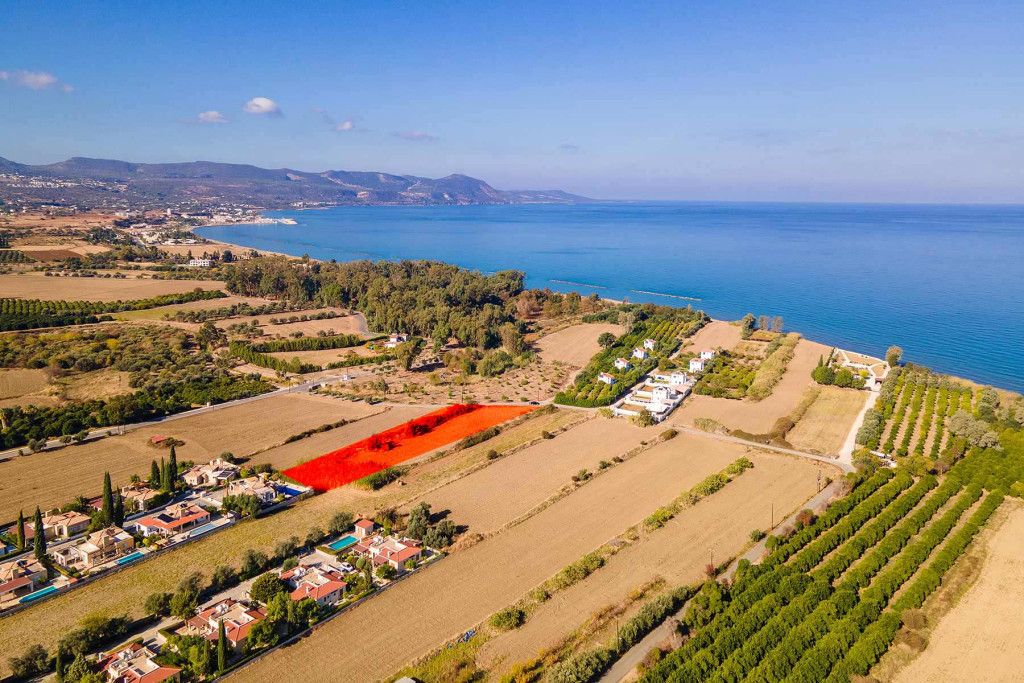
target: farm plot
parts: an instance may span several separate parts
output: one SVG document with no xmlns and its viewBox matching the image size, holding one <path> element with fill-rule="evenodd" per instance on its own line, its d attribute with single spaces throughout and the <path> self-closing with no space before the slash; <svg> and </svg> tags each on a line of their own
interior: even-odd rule
<svg viewBox="0 0 1024 683">
<path fill-rule="evenodd" d="M 478 624 L 494 612 L 509 605 L 556 572 L 643 518 L 716 470 L 721 461 L 688 456 L 682 440 L 676 448 L 654 448 L 611 469 L 531 517 L 453 555 L 360 606 L 326 624 L 296 644 L 273 653 L 234 674 L 234 680 L 272 680 L 277 677 L 353 680 L 372 680 L 386 677 L 413 659 L 428 653 L 444 641 Z M 399 621 L 391 618 L 397 611 L 406 616 Z M 347 648 L 335 648 L 332 643 L 347 643 Z M 728 495 L 728 486 L 716 495 Z"/>
<path fill-rule="evenodd" d="M 108 616 L 126 614 L 131 618 L 144 617 L 143 603 L 151 592 L 173 591 L 183 577 L 198 571 L 208 578 L 213 568 L 221 564 L 238 567 L 245 551 L 251 549 L 269 553 L 277 542 L 294 535 L 302 536 L 311 527 L 324 528 L 335 513 L 343 509 L 371 516 L 378 510 L 398 507 L 432 489 L 439 480 L 457 478 L 460 471 L 486 460 L 485 452 L 494 447 L 503 452 L 539 438 L 543 430 L 556 431 L 569 420 L 578 419 L 579 414 L 571 411 L 557 411 L 533 417 L 508 429 L 488 442 L 452 453 L 439 459 L 417 464 L 403 480 L 407 486 L 393 486 L 374 492 L 361 491 L 351 487 L 342 487 L 300 502 L 280 513 L 247 521 L 208 538 L 181 547 L 155 561 L 139 564 L 70 593 L 39 604 L 30 609 L 0 620 L 0 639 L 6 652 L 18 653 L 35 642 L 52 649 L 63 631 L 46 627 L 54 623 L 74 624 L 93 614 Z M 9 673 L 8 661 L 0 657 L 0 677 Z"/>
<path fill-rule="evenodd" d="M 590 615 L 626 599 L 630 592 L 640 586 L 660 580 L 671 586 L 695 583 L 702 577 L 705 565 L 738 554 L 748 541 L 751 529 L 769 527 L 773 503 L 776 519 L 783 518 L 816 493 L 817 473 L 823 469 L 833 477 L 836 469 L 796 459 L 774 455 L 701 437 L 681 436 L 661 445 L 656 449 L 675 449 L 679 456 L 707 463 L 711 469 L 720 469 L 743 455 L 753 461 L 754 467 L 719 491 L 678 514 L 664 526 L 609 558 L 606 565 L 586 579 L 553 596 L 534 611 L 525 625 L 491 640 L 481 649 L 477 662 L 493 675 L 559 644 Z"/>
<path fill-rule="evenodd" d="M 241 323 L 258 325 L 266 335 L 276 337 L 289 337 L 294 333 L 299 332 L 306 336 L 315 336 L 321 332 L 337 334 L 357 334 L 363 336 L 370 336 L 364 316 L 358 312 L 349 314 L 342 309 L 324 309 L 346 314 L 339 317 L 274 324 L 270 320 L 279 321 L 289 319 L 293 316 L 310 315 L 317 313 L 319 309 L 311 311 L 278 313 L 239 317 L 221 320 L 214 322 L 220 328 L 225 329 L 235 324 Z"/>
<path fill-rule="evenodd" d="M 707 324 L 688 340 L 683 343 L 682 350 L 686 352 L 698 352 L 702 350 L 713 350 L 718 349 L 731 350 L 741 342 L 740 326 L 725 321 L 713 320 Z"/>
<path fill-rule="evenodd" d="M 162 295 L 190 292 L 197 288 L 205 290 L 221 290 L 225 283 L 209 280 L 107 279 L 103 278 L 48 277 L 37 271 L 28 273 L 0 275 L 0 291 L 6 297 L 30 299 L 78 301 L 100 301 L 137 300 Z"/>
<path fill-rule="evenodd" d="M 621 325 L 606 323 L 585 323 L 574 325 L 542 337 L 534 343 L 541 358 L 546 361 L 557 361 L 578 367 L 585 365 L 601 348 L 597 341 L 599 336 L 604 333 L 610 333 L 617 337 L 625 331 Z"/>
<path fill-rule="evenodd" d="M 430 408 L 411 406 L 394 406 L 386 409 L 380 408 L 378 413 L 371 413 L 349 424 L 314 435 L 301 440 L 267 449 L 258 453 L 252 457 L 252 462 L 258 464 L 267 463 L 279 470 L 283 470 L 323 453 L 336 448 L 341 444 L 356 442 L 405 422 L 426 414 Z M 361 405 L 356 403 L 349 405 Z"/>
<path fill-rule="evenodd" d="M 284 474 L 319 491 L 330 490 L 468 437 L 534 410 L 531 406 L 484 406 L 463 404 L 443 408 L 286 470 Z"/>
<path fill-rule="evenodd" d="M 234 295 L 229 295 L 222 298 L 207 300 L 201 300 L 137 311 L 128 311 L 115 314 L 115 319 L 128 320 L 164 320 L 166 315 L 172 317 L 178 312 L 182 312 L 216 310 L 233 306 L 247 305 L 253 307 L 271 304 L 271 300 L 252 297 L 246 297 Z"/>
<path fill-rule="evenodd" d="M 342 419 L 354 420 L 380 410 L 372 406 L 312 395 L 288 394 L 268 398 L 142 428 L 128 433 L 50 452 L 43 452 L 0 462 L 0 521 L 16 518 L 19 509 L 28 512 L 38 506 L 44 509 L 68 503 L 77 495 L 95 495 L 100 492 L 103 472 L 109 471 L 115 484 L 125 484 L 133 474 L 145 476 L 149 471 L 151 461 L 166 456 L 166 451 L 148 445 L 154 435 L 172 436 L 186 443 L 177 449 L 178 461 L 204 462 L 226 451 L 242 456 L 281 443 L 290 435 Z"/>
<path fill-rule="evenodd" d="M 824 386 L 794 428 L 788 432 L 786 439 L 798 449 L 818 454 L 832 455 L 839 452 L 856 418 L 868 397 L 868 392 L 829 386 Z"/>
<path fill-rule="evenodd" d="M 1018 681 L 1024 665 L 1024 617 L 1019 605 L 1024 604 L 1024 584 L 1019 580 L 1024 573 L 1024 554 L 1020 541 L 1024 534 L 1024 508 L 1016 507 L 997 530 L 986 539 L 987 551 L 977 581 L 951 610 L 943 616 L 929 636 L 926 649 L 892 679 L 900 683 L 912 683 L 916 681 L 952 681 L 957 680 Z"/>
<path fill-rule="evenodd" d="M 49 374 L 43 369 L 0 369 L 0 407 L 19 405 L 26 405 L 32 402 L 32 398 L 44 391 L 49 385 Z"/>
<path fill-rule="evenodd" d="M 694 636 L 641 679 L 648 682 L 672 680 L 730 680 L 845 681 L 868 672 L 895 639 L 902 613 L 920 606 L 1002 501 L 1002 493 L 984 494 L 981 488 L 950 477 L 939 486 L 933 476 L 914 481 L 908 474 L 882 470 L 834 505 L 813 523 L 780 542 L 760 565 L 742 567 L 732 587 L 707 582 L 684 619 L 695 631 Z"/>
<path fill-rule="evenodd" d="M 741 430 L 755 434 L 768 433 L 779 418 L 788 416 L 797 407 L 806 388 L 811 384 L 810 373 L 822 355 L 827 355 L 829 347 L 801 338 L 794 350 L 794 355 L 780 381 L 776 384 L 769 397 L 758 402 L 696 395 L 689 398 L 673 413 L 673 419 L 684 424 L 692 424 L 695 418 L 707 418 L 715 420 L 728 428 Z"/>
<path fill-rule="evenodd" d="M 581 470 L 596 471 L 600 464 L 639 445 L 642 440 L 652 438 L 651 430 L 640 429 L 623 420 L 591 419 L 555 439 L 543 440 L 510 458 L 502 459 L 478 474 L 453 483 L 440 489 L 429 497 L 435 511 L 451 510 L 450 518 L 468 526 L 471 533 L 485 534 L 526 513 L 571 482 L 571 477 Z"/>
</svg>

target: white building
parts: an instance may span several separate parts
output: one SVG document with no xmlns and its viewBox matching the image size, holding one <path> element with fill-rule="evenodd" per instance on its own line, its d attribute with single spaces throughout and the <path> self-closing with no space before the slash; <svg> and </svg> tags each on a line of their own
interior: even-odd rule
<svg viewBox="0 0 1024 683">
<path fill-rule="evenodd" d="M 608 385 L 613 385 L 617 380 L 611 374 L 607 373 L 599 373 L 597 380 Z"/>
<path fill-rule="evenodd" d="M 648 356 L 646 349 L 638 347 L 634 349 L 632 353 L 632 357 L 641 360 L 645 360 Z"/>
<path fill-rule="evenodd" d="M 651 376 L 651 381 L 662 384 L 666 384 L 674 388 L 678 388 L 689 383 L 691 378 L 686 373 L 676 371 L 669 374 L 662 374 L 656 373 Z"/>
<path fill-rule="evenodd" d="M 703 360 L 711 360 L 717 355 L 715 351 L 711 350 L 702 350 L 700 353 L 700 358 Z"/>
<path fill-rule="evenodd" d="M 656 347 L 657 343 L 654 339 L 649 338 L 644 340 L 643 345 L 644 348 L 650 351 L 654 351 Z"/>
<path fill-rule="evenodd" d="M 400 344 L 408 341 L 408 335 L 403 333 L 394 333 L 389 335 L 389 339 L 384 343 L 384 347 L 388 349 L 394 349 Z"/>
<path fill-rule="evenodd" d="M 704 372 L 708 361 L 700 357 L 696 357 L 689 360 L 689 372 L 693 373 L 697 373 Z"/>
<path fill-rule="evenodd" d="M 192 267 L 196 267 L 207 268 L 212 267 L 213 263 L 212 259 L 195 258 L 188 260 L 188 266 Z"/>
<path fill-rule="evenodd" d="M 614 367 L 619 370 L 628 370 L 631 366 L 628 360 L 624 358 L 617 358 L 614 363 Z"/>
</svg>

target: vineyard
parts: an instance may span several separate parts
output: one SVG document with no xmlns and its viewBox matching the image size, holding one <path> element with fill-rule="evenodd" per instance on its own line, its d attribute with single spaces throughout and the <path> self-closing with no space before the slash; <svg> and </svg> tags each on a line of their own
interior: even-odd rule
<svg viewBox="0 0 1024 683">
<path fill-rule="evenodd" d="M 854 675 L 866 675 L 897 637 L 903 613 L 921 606 L 1003 500 L 1002 485 L 986 494 L 982 486 L 1007 483 L 994 451 L 976 451 L 962 461 L 941 484 L 931 475 L 914 479 L 909 473 L 882 470 L 863 480 L 851 493 L 787 537 L 770 539 L 771 553 L 757 566 L 742 561 L 731 586 L 708 580 L 691 600 L 683 621 L 692 637 L 644 674 L 643 681 L 788 681 L 792 682 L 847 681 Z"/>
<path fill-rule="evenodd" d="M 607 406 L 619 398 L 644 375 L 657 367 L 661 359 L 667 359 L 677 350 L 682 340 L 698 331 L 709 320 L 703 312 L 690 309 L 678 309 L 667 315 L 657 315 L 637 324 L 628 332 L 617 339 L 614 344 L 597 354 L 579 374 L 573 386 L 556 394 L 555 403 L 584 407 Z M 646 339 L 653 339 L 657 343 L 646 360 L 631 359 L 633 349 L 640 347 Z M 614 365 L 616 359 L 622 357 L 630 359 L 631 366 L 624 370 L 617 370 Z M 615 378 L 615 383 L 610 385 L 598 380 L 598 376 L 603 373 L 610 374 Z"/>
<path fill-rule="evenodd" d="M 202 300 L 222 298 L 226 296 L 223 291 L 197 289 L 190 292 L 162 295 L 138 300 L 105 302 L 25 299 L 5 298 L 0 299 L 0 331 L 19 330 L 47 327 L 64 326 L 96 322 L 105 319 L 102 314 L 141 310 Z"/>
</svg>

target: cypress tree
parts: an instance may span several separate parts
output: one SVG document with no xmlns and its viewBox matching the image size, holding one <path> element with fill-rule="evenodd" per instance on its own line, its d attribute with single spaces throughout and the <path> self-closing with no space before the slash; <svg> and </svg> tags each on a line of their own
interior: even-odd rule
<svg viewBox="0 0 1024 683">
<path fill-rule="evenodd" d="M 113 499 L 112 518 L 113 524 L 119 527 L 123 526 L 125 514 L 123 499 L 119 490 L 114 493 Z"/>
<path fill-rule="evenodd" d="M 46 559 L 46 541 L 41 512 L 38 506 L 35 511 L 34 520 L 34 554 L 36 559 L 42 561 Z"/>
<path fill-rule="evenodd" d="M 173 444 L 170 449 L 169 462 L 168 468 L 170 476 L 169 490 L 173 492 L 175 488 L 175 484 L 178 477 L 178 472 L 175 446 Z"/>
<path fill-rule="evenodd" d="M 161 472 L 160 485 L 161 491 L 166 492 L 170 490 L 170 481 L 169 470 L 166 463 L 163 458 L 161 458 L 160 467 Z"/>
<path fill-rule="evenodd" d="M 218 674 L 225 671 L 227 664 L 227 641 L 225 628 L 223 618 L 219 623 L 217 653 Z"/>
<path fill-rule="evenodd" d="M 55 676 L 58 683 L 63 683 L 64 677 L 64 670 L 62 658 L 62 652 L 60 647 L 58 647 L 55 658 Z"/>
<path fill-rule="evenodd" d="M 111 480 L 109 472 L 105 472 L 104 476 L 101 514 L 103 523 L 106 527 L 113 523 L 114 519 L 114 506 Z"/>
<path fill-rule="evenodd" d="M 151 472 L 149 480 L 149 485 L 154 488 L 160 487 L 162 483 L 160 478 L 162 477 L 160 468 L 155 459 L 151 463 Z"/>
<path fill-rule="evenodd" d="M 17 527 L 17 547 L 19 551 L 25 550 L 26 543 L 25 522 L 23 513 L 20 509 L 19 512 Z"/>
</svg>

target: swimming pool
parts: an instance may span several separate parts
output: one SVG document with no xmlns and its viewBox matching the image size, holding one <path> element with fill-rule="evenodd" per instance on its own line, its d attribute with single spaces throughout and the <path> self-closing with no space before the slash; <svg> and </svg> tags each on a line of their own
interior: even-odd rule
<svg viewBox="0 0 1024 683">
<path fill-rule="evenodd" d="M 50 586 L 35 592 L 31 593 L 20 598 L 19 603 L 27 603 L 41 598 L 51 594 L 57 592 L 58 588 L 54 586 Z"/>
<path fill-rule="evenodd" d="M 356 544 L 358 540 L 354 535 L 347 535 L 326 546 L 336 552 L 338 552 Z"/>
<path fill-rule="evenodd" d="M 119 566 L 124 565 L 139 559 L 145 554 L 140 551 L 136 551 L 128 555 L 117 560 L 116 563 Z"/>
</svg>

